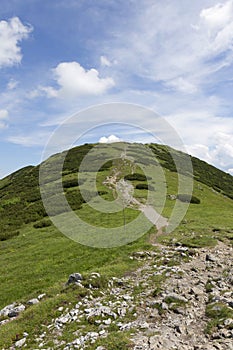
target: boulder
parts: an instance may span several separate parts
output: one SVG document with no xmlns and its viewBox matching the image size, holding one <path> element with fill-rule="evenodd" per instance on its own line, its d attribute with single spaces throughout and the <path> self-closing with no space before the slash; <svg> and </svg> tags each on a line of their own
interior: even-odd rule
<svg viewBox="0 0 233 350">
<path fill-rule="evenodd" d="M 81 274 L 79 273 L 74 273 L 70 275 L 68 280 L 66 284 L 68 285 L 72 283 L 80 283 L 80 280 L 81 282 L 83 278 Z"/>
</svg>

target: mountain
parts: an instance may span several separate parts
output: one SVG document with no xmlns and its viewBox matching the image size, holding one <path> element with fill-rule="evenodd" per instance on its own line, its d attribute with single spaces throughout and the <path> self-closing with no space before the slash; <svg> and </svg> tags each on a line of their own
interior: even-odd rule
<svg viewBox="0 0 233 350">
<path fill-rule="evenodd" d="M 72 339 L 72 335 L 77 329 L 77 323 L 70 322 L 69 330 L 63 332 L 60 326 L 54 326 L 58 333 L 50 336 L 47 328 L 63 311 L 73 307 L 78 301 L 89 306 L 91 298 L 98 299 L 111 283 L 121 290 L 122 299 L 126 290 L 125 303 L 130 305 L 127 295 L 134 298 L 134 294 L 128 291 L 126 285 L 131 282 L 138 299 L 143 291 L 143 280 L 137 285 L 136 280 L 126 277 L 133 271 L 139 271 L 142 261 L 152 260 L 157 262 L 163 253 L 171 266 L 186 262 L 201 249 L 213 250 L 220 240 L 228 247 L 233 243 L 233 177 L 196 158 L 191 157 L 193 172 L 193 193 L 179 192 L 179 178 L 177 172 L 177 163 L 182 179 L 191 179 L 192 170 L 187 164 L 187 155 L 163 145 L 153 144 L 143 145 L 144 149 L 136 145 L 114 145 L 116 152 L 127 146 L 127 156 L 136 156 L 141 167 L 118 158 L 108 160 L 107 147 L 101 146 L 98 159 L 90 153 L 97 146 L 93 144 L 86 144 L 52 156 L 42 163 L 41 167 L 46 170 L 43 179 L 40 178 L 40 165 L 26 167 L 15 172 L 0 181 L 0 309 L 14 302 L 25 306 L 26 310 L 13 320 L 0 311 L 0 348 L 9 348 L 21 339 L 27 338 L 28 348 L 33 350 L 39 346 L 35 339 L 45 331 L 47 338 L 46 349 L 63 348 L 60 342 L 56 348 L 52 340 L 60 338 L 67 343 Z M 52 219 L 63 218 L 65 208 L 60 203 L 58 189 L 61 176 L 66 200 L 81 219 L 97 227 L 103 226 L 109 230 L 114 227 L 123 227 L 137 219 L 140 209 L 125 204 L 117 213 L 103 213 L 89 206 L 87 202 L 95 203 L 99 197 L 110 203 L 115 199 L 114 190 L 105 179 L 121 176 L 133 191 L 133 199 L 144 205 L 146 198 L 156 198 L 155 209 L 165 218 L 169 218 L 175 207 L 176 201 L 188 209 L 178 226 L 170 233 L 163 229 L 158 236 L 156 225 L 152 225 L 146 234 L 120 247 L 112 247 L 105 249 L 91 244 L 87 246 L 74 242 L 62 234 L 53 224 Z M 107 349 L 127 349 L 126 345 L 129 334 L 126 329 L 122 337 L 122 344 L 114 348 L 118 330 L 115 324 L 107 325 L 115 317 L 106 314 L 106 327 L 109 326 L 109 337 L 99 345 L 108 345 Z M 84 327 L 87 332 L 93 332 L 101 315 L 81 321 L 80 328 Z M 51 208 L 50 219 L 45 211 L 40 191 L 40 185 L 45 186 Z M 70 274 L 78 271 L 82 276 L 82 286 L 65 284 Z M 91 179 L 101 157 L 103 161 L 98 171 L 96 191 L 91 188 Z M 153 278 L 153 285 L 149 282 L 151 288 L 158 289 L 158 295 L 166 274 L 165 269 L 163 277 Z M 152 168 L 160 169 L 161 175 L 157 182 L 150 179 Z M 28 301 L 46 293 L 41 302 L 29 306 Z M 131 311 L 126 307 L 125 323 L 131 322 Z M 82 160 L 89 153 L 91 154 L 88 164 L 83 169 Z M 58 171 L 56 166 L 65 160 L 62 171 Z M 164 203 L 160 203 L 160 193 L 165 193 Z M 146 179 L 142 169 L 149 173 Z M 162 245 L 171 253 L 165 253 Z M 113 277 L 119 278 L 119 286 L 116 281 Z M 140 258 L 140 250 L 145 258 Z M 89 349 L 97 349 L 93 346 L 89 345 Z M 24 332 L 29 333 L 28 339 Z"/>
</svg>

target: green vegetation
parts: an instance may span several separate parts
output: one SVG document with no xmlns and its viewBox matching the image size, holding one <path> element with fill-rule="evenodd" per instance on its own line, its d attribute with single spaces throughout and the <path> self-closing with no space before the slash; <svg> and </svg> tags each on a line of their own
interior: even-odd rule
<svg viewBox="0 0 233 350">
<path fill-rule="evenodd" d="M 182 202 L 186 202 L 194 204 L 200 204 L 200 199 L 192 195 L 182 194 L 178 194 L 177 196 L 177 200 L 178 199 Z"/>
<path fill-rule="evenodd" d="M 223 324 L 226 319 L 232 319 L 233 317 L 233 309 L 229 307 L 224 304 L 219 302 L 220 303 L 216 303 L 208 304 L 206 308 L 206 315 L 209 319 L 209 321 L 207 325 L 206 331 L 208 334 L 212 333 L 214 329 L 222 324 Z"/>
<path fill-rule="evenodd" d="M 198 181 L 212 188 L 216 191 L 221 193 L 229 198 L 233 199 L 233 183 L 232 176 L 197 158 L 190 156 L 192 161 L 193 171 L 194 178 Z M 165 146 L 156 144 L 151 144 L 149 146 L 161 164 L 166 168 L 173 172 L 177 172 L 177 171 L 174 159 L 178 161 L 176 162 L 180 165 L 179 172 L 185 175 L 190 175 L 187 168 L 185 161 L 184 153 L 170 148 L 169 146 Z"/>
</svg>

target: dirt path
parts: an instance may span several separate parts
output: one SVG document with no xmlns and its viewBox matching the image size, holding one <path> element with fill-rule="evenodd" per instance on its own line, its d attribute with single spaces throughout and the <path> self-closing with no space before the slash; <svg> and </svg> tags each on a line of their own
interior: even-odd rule
<svg viewBox="0 0 233 350">
<path fill-rule="evenodd" d="M 118 180 L 119 171 L 113 175 L 107 177 L 103 183 L 105 185 L 117 193 L 125 208 L 126 207 L 131 208 L 139 210 L 144 213 L 148 220 L 156 226 L 157 230 L 161 233 L 163 228 L 168 226 L 168 219 L 159 214 L 151 205 L 147 205 L 143 204 L 132 195 L 133 191 L 133 186 L 128 182 L 123 179 Z"/>
</svg>

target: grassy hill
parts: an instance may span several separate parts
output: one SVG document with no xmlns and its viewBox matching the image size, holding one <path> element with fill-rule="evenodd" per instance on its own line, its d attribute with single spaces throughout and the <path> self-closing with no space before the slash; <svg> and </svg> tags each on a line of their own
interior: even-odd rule
<svg viewBox="0 0 233 350">
<path fill-rule="evenodd" d="M 101 273 L 103 280 L 111 276 L 120 276 L 134 269 L 140 263 L 129 258 L 135 251 L 148 249 L 152 250 L 157 248 L 150 244 L 151 240 L 172 245 L 178 243 L 190 247 L 199 247 L 215 245 L 218 240 L 226 240 L 232 244 L 233 240 L 233 177 L 196 158 L 192 157 L 194 180 L 193 196 L 199 200 L 199 204 L 191 203 L 184 219 L 174 232 L 156 237 L 156 228 L 152 227 L 149 232 L 137 240 L 119 248 L 111 248 L 107 249 L 87 247 L 72 241 L 60 233 L 48 218 L 41 199 L 39 185 L 39 166 L 28 166 L 0 180 L 0 308 L 15 301 L 24 302 L 42 293 L 46 293 L 46 300 L 41 304 L 40 309 L 36 306 L 29 310 L 17 320 L 0 327 L 0 347 L 9 346 L 17 333 L 21 334 L 26 330 L 32 334 L 38 330 L 46 319 L 54 317 L 56 306 L 74 301 L 74 291 L 63 286 L 69 274 L 77 271 L 87 276 L 93 271 Z M 123 219 L 121 211 L 116 214 L 100 213 L 87 204 L 80 192 L 80 186 L 86 183 L 86 190 L 91 199 L 97 195 L 89 190 L 88 180 L 91 172 L 90 167 L 78 183 L 77 176 L 82 159 L 95 145 L 87 144 L 70 150 L 67 154 L 62 172 L 63 186 L 66 198 L 72 208 L 80 217 L 97 226 L 114 227 L 122 225 Z M 178 194 L 178 181 L 174 162 L 170 152 L 180 159 L 180 165 L 185 154 L 160 145 L 152 144 L 146 146 L 153 152 L 155 157 L 154 161 L 162 165 L 166 181 L 167 197 L 162 213 L 165 217 L 169 217 L 175 202 L 172 197 Z M 49 177 L 45 180 L 50 184 L 54 215 L 62 215 L 62 208 L 57 204 L 56 197 L 52 190 L 57 186 L 56 162 L 61 155 L 57 154 L 45 161 Z M 97 182 L 97 193 L 110 202 L 113 198 L 112 191 L 103 184 L 103 180 L 107 177 L 116 164 L 110 161 L 104 164 L 99 171 Z M 135 189 L 134 194 L 136 198 L 146 198 L 148 191 L 156 190 L 156 183 L 153 189 L 147 188 L 141 172 L 141 177 L 130 179 Z M 125 222 L 133 221 L 139 212 L 126 207 L 125 212 Z M 189 176 L 185 164 L 181 171 L 184 176 Z M 142 160 L 146 162 L 146 157 L 142 155 Z"/>
</svg>

